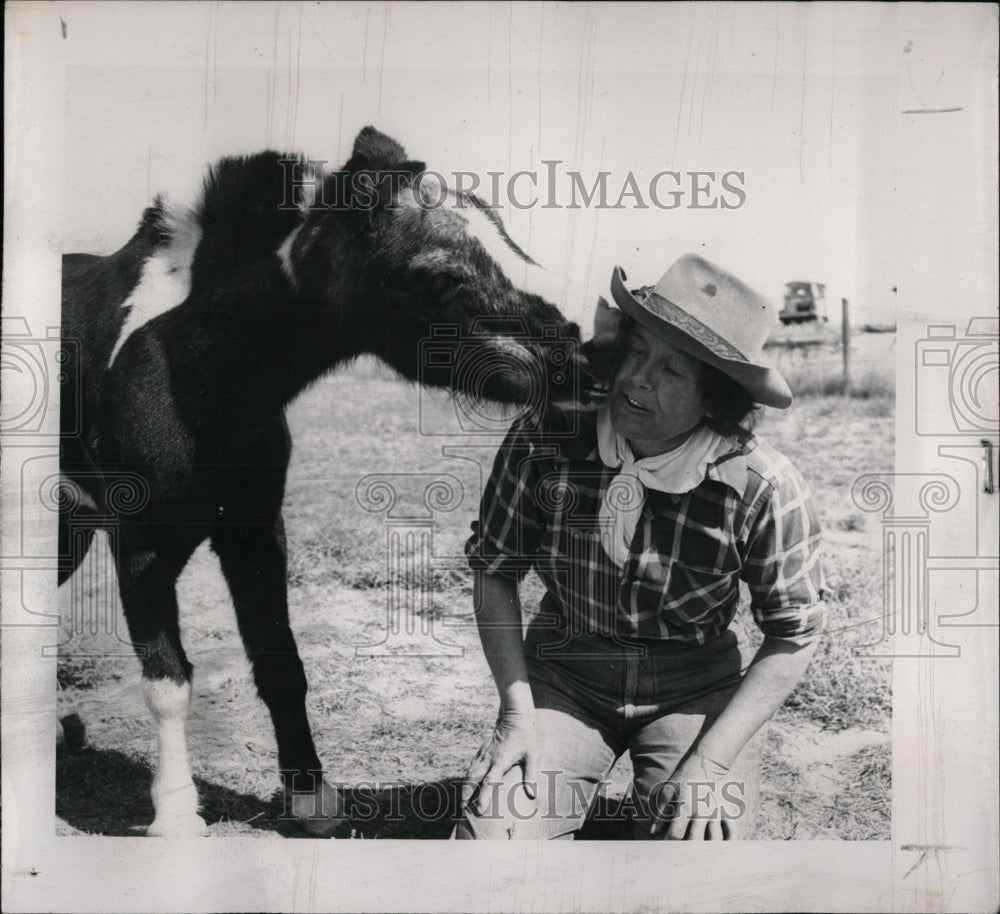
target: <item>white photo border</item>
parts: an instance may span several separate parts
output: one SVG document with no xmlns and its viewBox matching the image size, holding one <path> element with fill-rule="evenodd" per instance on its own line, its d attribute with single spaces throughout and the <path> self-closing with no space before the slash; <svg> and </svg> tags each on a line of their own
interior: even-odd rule
<svg viewBox="0 0 1000 914">
<path fill-rule="evenodd" d="M 352 842 L 98 838 L 56 837 L 54 827 L 55 659 L 42 659 L 42 647 L 51 642 L 56 597 L 44 569 L 8 557 L 31 555 L 31 542 L 55 541 L 55 515 L 20 500 L 20 473 L 35 459 L 58 461 L 58 411 L 52 398 L 33 437 L 3 440 L 3 489 L 3 907 L 10 911 L 219 911 L 342 910 L 346 911 L 913 910 L 994 910 L 997 897 L 997 690 L 996 575 L 985 561 L 973 576 L 983 593 L 976 621 L 922 634 L 915 642 L 922 651 L 932 635 L 960 648 L 960 657 L 894 663 L 892 840 L 883 842 L 752 842 L 704 847 L 618 842 L 490 845 L 412 841 Z M 913 252 L 905 282 L 910 310 L 897 315 L 896 476 L 949 476 L 943 449 L 968 440 L 917 429 L 917 415 L 948 411 L 948 402 L 917 402 L 917 358 L 932 326 L 949 325 L 961 339 L 971 318 L 996 319 L 997 8 L 991 5 L 843 4 L 833 15 L 864 18 L 899 42 L 930 45 L 924 66 L 899 79 L 897 119 L 885 127 L 884 152 L 892 156 L 901 233 Z M 100 49 L 82 48 L 60 34 L 60 20 L 72 35 L 81 19 L 136 15 L 107 4 L 11 3 L 6 10 L 4 289 L 5 354 L 20 317 L 33 335 L 58 327 L 67 68 L 100 63 Z M 160 60 L 183 62 L 192 43 L 183 28 L 215 4 L 143 3 L 149 34 L 121 54 L 134 62 L 155 45 Z M 981 558 L 978 546 L 955 545 L 969 528 L 996 522 L 995 500 L 991 517 L 966 506 L 930 519 L 931 554 L 957 559 L 937 564 L 938 582 L 968 582 L 967 558 Z M 940 61 L 962 69 L 965 92 L 941 106 L 965 109 L 950 142 L 948 174 L 936 157 L 947 145 L 946 113 L 919 113 L 913 79 L 929 84 Z M 5 399 L 23 402 L 29 379 L 4 372 Z M 943 263 L 935 256 L 942 232 L 957 234 L 963 245 Z M 366 4 L 345 4 L 336 14 L 361 20 L 372 13 Z M 642 21 L 649 8 L 624 4 L 609 13 Z M 707 12 L 699 5 L 680 4 L 676 15 L 692 23 Z M 931 613 L 946 614 L 946 594 L 930 595 Z M 780 16 L 811 16 L 809 3 L 799 13 L 781 5 Z M 446 17 L 441 4 L 427 4 L 425 16 Z M 269 3 L 253 20 L 276 16 Z M 760 15 L 774 15 L 777 7 L 760 5 Z"/>
</svg>

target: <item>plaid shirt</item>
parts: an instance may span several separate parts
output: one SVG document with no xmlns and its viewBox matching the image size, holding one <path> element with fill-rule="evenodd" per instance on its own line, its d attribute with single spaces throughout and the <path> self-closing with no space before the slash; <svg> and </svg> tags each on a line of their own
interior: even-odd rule
<svg viewBox="0 0 1000 914">
<path fill-rule="evenodd" d="M 738 610 L 740 578 L 748 585 L 754 618 L 765 635 L 805 644 L 819 636 L 824 621 L 823 580 L 819 555 L 820 530 L 805 482 L 786 457 L 750 436 L 708 468 L 703 483 L 681 496 L 649 490 L 625 566 L 619 570 L 601 545 L 599 511 L 604 491 L 618 471 L 604 466 L 598 455 L 593 414 L 588 414 L 578 437 L 561 439 L 515 422 L 497 455 L 465 553 L 472 569 L 521 579 L 534 568 L 574 632 L 590 632 L 703 643 L 723 633 Z"/>
</svg>

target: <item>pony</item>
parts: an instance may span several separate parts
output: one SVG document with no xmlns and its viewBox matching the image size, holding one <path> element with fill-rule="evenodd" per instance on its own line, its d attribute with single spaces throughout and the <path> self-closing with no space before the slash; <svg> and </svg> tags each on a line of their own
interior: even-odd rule
<svg viewBox="0 0 1000 914">
<path fill-rule="evenodd" d="M 115 520 L 114 555 L 124 616 L 142 667 L 142 689 L 157 732 L 157 760 L 151 789 L 155 815 L 147 835 L 193 835 L 205 832 L 187 756 L 185 721 L 191 697 L 192 667 L 181 644 L 175 583 L 196 547 L 208 539 L 226 579 L 258 692 L 273 719 L 287 808 L 310 835 L 327 837 L 344 827 L 335 792 L 324 778 L 306 712 L 307 678 L 289 625 L 282 503 L 291 445 L 284 409 L 297 394 L 325 373 L 363 354 L 374 354 L 409 381 L 546 412 L 575 399 L 592 379 L 578 344 L 581 333 L 552 303 L 513 281 L 538 267 L 508 236 L 498 215 L 474 196 L 447 188 L 392 139 L 367 126 L 358 134 L 348 163 L 328 173 L 310 159 L 270 152 L 221 159 L 208 170 L 197 204 L 179 209 L 158 196 L 125 246 L 109 256 L 66 254 L 63 260 L 62 323 L 65 360 L 62 374 L 60 583 L 79 566 L 97 529 Z M 453 358 L 422 365 L 420 342 L 443 324 L 459 331 L 445 336 L 465 359 L 491 359 L 493 371 L 456 373 Z"/>
</svg>

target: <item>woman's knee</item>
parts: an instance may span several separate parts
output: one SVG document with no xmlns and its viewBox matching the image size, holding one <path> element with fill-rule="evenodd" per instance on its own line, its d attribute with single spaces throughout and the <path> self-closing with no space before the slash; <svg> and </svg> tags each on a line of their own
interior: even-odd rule
<svg viewBox="0 0 1000 914">
<path fill-rule="evenodd" d="M 759 810 L 761 749 L 765 734 L 761 732 L 752 738 L 723 777 L 717 782 L 688 784 L 687 789 L 692 790 L 692 795 L 686 798 L 691 809 L 717 821 L 719 829 L 727 839 L 744 839 L 750 837 Z M 648 752 L 634 760 L 635 786 L 639 809 L 635 821 L 635 838 L 648 838 L 654 810 L 662 812 L 663 798 L 673 790 L 671 778 L 681 758 L 675 756 L 665 757 Z"/>
<path fill-rule="evenodd" d="M 488 839 L 498 840 L 571 838 L 581 827 L 594 800 L 599 784 L 581 779 L 568 779 L 555 771 L 543 771 L 537 784 L 533 784 L 535 797 L 529 796 L 522 781 L 520 768 L 515 768 L 516 776 L 505 778 L 502 782 L 482 785 L 476 798 L 466 809 L 453 834 L 454 839 Z"/>
<path fill-rule="evenodd" d="M 453 837 L 457 839 L 479 839 L 508 840 L 526 837 L 538 837 L 532 831 L 532 821 L 537 815 L 536 800 L 528 795 L 521 777 L 521 769 L 518 765 L 502 782 L 484 782 L 465 809 L 463 819 L 457 824 Z"/>
</svg>

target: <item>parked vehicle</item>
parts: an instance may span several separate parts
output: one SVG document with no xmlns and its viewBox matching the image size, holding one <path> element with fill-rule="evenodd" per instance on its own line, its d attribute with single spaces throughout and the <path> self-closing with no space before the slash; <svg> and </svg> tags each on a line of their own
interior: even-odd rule
<svg viewBox="0 0 1000 914">
<path fill-rule="evenodd" d="M 814 321 L 828 321 L 828 316 L 826 312 L 825 289 L 825 284 L 803 281 L 794 281 L 786 284 L 786 291 L 784 297 L 784 306 L 779 314 L 781 322 L 785 324 Z"/>
</svg>

